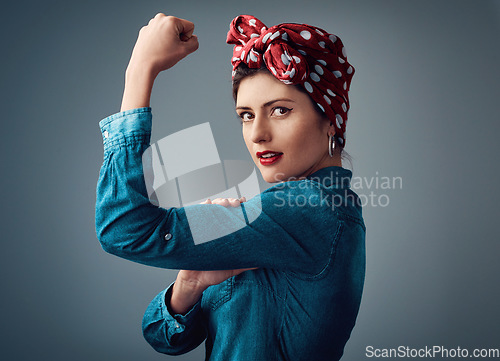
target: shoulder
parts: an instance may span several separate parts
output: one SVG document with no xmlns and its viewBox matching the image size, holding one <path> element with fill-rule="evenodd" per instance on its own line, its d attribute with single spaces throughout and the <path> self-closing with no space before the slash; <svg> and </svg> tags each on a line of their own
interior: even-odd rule
<svg viewBox="0 0 500 361">
<path fill-rule="evenodd" d="M 308 179 L 303 179 L 301 180 L 289 181 L 276 184 L 262 192 L 262 195 L 267 198 L 283 194 L 288 194 L 293 197 L 303 197 L 307 195 L 316 195 L 322 192 L 322 188 L 321 184 L 315 181 Z"/>
<path fill-rule="evenodd" d="M 331 207 L 331 203 L 328 199 L 331 193 L 316 182 L 308 179 L 284 182 L 272 186 L 251 200 L 253 204 L 260 203 L 262 213 L 279 223 L 284 227 L 290 229 L 295 229 L 303 234 L 310 230 L 317 230 L 320 228 L 331 227 L 338 217 L 338 209 L 335 207 Z"/>
<path fill-rule="evenodd" d="M 261 193 L 263 209 L 281 209 L 281 214 L 294 215 L 300 216 L 302 220 L 312 217 L 330 221 L 334 218 L 354 221 L 365 227 L 362 212 L 362 202 L 359 196 L 349 187 L 333 187 L 313 179 L 305 179 L 294 181 L 284 182 L 274 185 Z"/>
</svg>

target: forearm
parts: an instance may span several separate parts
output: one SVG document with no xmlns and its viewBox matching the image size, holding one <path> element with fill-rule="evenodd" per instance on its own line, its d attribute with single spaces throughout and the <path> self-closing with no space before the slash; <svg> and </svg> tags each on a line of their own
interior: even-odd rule
<svg viewBox="0 0 500 361">
<path fill-rule="evenodd" d="M 184 314 L 191 309 L 194 304 L 201 298 L 203 292 L 206 288 L 197 283 L 182 280 L 178 277 L 176 281 L 173 286 L 170 300 L 165 300 L 167 303 L 170 301 L 170 307 L 172 311 L 176 314 Z"/>
<path fill-rule="evenodd" d="M 126 71 L 125 80 L 125 84 L 120 112 L 121 111 L 145 107 L 150 107 L 150 102 L 151 94 L 155 78 L 158 75 L 147 66 L 141 66 L 129 64 Z"/>
</svg>

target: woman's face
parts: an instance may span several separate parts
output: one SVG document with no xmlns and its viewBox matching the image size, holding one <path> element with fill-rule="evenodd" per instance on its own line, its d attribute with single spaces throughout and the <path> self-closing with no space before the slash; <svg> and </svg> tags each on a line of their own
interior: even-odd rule
<svg viewBox="0 0 500 361">
<path fill-rule="evenodd" d="M 326 166 L 337 165 L 328 152 L 328 134 L 334 135 L 334 128 L 329 121 L 317 112 L 310 97 L 293 86 L 284 84 L 269 73 L 265 72 L 259 72 L 254 75 L 243 79 L 240 84 L 237 95 L 236 110 L 242 122 L 242 131 L 245 142 L 253 160 L 259 169 L 265 181 L 271 183 L 302 178 Z M 268 158 L 262 156 L 266 152 L 274 152 L 275 156 Z"/>
</svg>

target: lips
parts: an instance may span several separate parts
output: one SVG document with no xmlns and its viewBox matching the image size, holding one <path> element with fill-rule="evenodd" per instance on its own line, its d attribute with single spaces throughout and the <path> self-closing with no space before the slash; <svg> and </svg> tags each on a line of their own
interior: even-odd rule
<svg viewBox="0 0 500 361">
<path fill-rule="evenodd" d="M 265 151 L 256 153 L 261 165 L 265 165 L 265 166 L 273 164 L 278 161 L 282 157 L 283 153 L 274 151 L 267 150 Z"/>
<path fill-rule="evenodd" d="M 264 159 L 267 157 L 262 157 L 267 154 L 280 155 L 284 153 L 275 151 L 268 150 L 261 152 L 257 152 L 256 154 L 258 158 L 264 158 Z"/>
</svg>

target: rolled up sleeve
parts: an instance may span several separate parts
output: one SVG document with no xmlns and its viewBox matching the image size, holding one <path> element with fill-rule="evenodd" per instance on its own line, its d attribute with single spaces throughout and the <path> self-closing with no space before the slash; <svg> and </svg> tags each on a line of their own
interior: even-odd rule
<svg viewBox="0 0 500 361">
<path fill-rule="evenodd" d="M 185 353 L 194 349 L 204 341 L 207 335 L 207 331 L 203 321 L 201 305 L 201 299 L 193 305 L 191 309 L 183 315 L 179 314 L 173 314 L 168 305 L 171 295 L 173 282 L 169 287 L 158 294 L 151 302 L 145 312 L 142 323 L 142 328 L 144 337 L 147 341 L 156 351 L 171 355 L 177 355 Z"/>
</svg>

